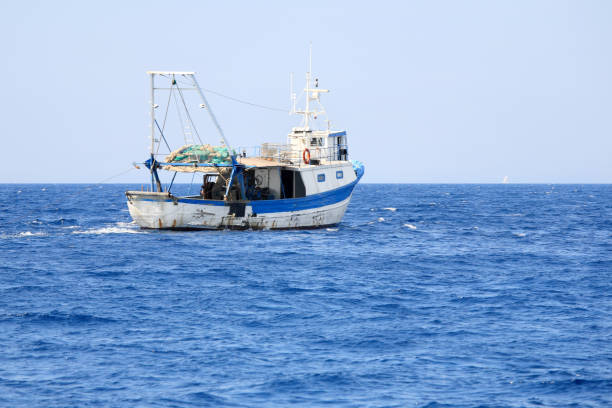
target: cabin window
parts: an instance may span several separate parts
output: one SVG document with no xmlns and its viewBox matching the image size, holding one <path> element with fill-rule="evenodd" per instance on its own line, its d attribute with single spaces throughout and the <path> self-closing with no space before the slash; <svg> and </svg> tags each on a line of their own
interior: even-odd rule
<svg viewBox="0 0 612 408">
<path fill-rule="evenodd" d="M 342 179 L 343 177 L 343 172 L 341 169 L 340 171 L 336 171 L 336 178 L 338 179 Z"/>
<path fill-rule="evenodd" d="M 324 182 L 325 180 L 325 174 L 318 174 L 317 177 L 317 181 L 320 182 Z"/>
<path fill-rule="evenodd" d="M 311 138 L 310 141 L 310 146 L 313 147 L 319 146 L 323 146 L 323 138 Z"/>
</svg>

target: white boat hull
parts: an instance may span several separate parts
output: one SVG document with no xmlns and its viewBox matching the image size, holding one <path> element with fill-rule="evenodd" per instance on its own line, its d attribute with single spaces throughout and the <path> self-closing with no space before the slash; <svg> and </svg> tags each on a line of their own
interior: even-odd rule
<svg viewBox="0 0 612 408">
<path fill-rule="evenodd" d="M 338 224 L 342 219 L 349 203 L 355 182 L 352 184 L 325 194 L 295 199 L 242 202 L 211 201 L 195 197 L 175 197 L 167 193 L 130 191 L 126 192 L 129 212 L 136 223 L 143 228 L 162 229 L 280 229 L 319 228 Z"/>
</svg>

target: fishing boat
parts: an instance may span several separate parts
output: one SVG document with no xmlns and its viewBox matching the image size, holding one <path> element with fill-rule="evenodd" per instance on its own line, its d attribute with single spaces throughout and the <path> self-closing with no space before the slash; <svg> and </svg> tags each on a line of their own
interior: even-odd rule
<svg viewBox="0 0 612 408">
<path fill-rule="evenodd" d="M 324 111 L 320 102 L 320 95 L 329 91 L 318 87 L 318 79 L 311 80 L 310 68 L 306 75 L 305 108 L 296 110 L 296 95 L 291 91 L 291 113 L 303 116 L 300 126 L 292 128 L 288 135 L 286 144 L 265 143 L 255 147 L 248 155 L 246 149 L 233 149 L 218 122 L 204 93 L 197 80 L 194 72 L 149 71 L 151 92 L 150 110 L 151 120 L 151 145 L 149 158 L 143 163 L 151 174 L 151 188 L 126 192 L 128 209 L 133 220 L 142 228 L 155 229 L 278 229 L 317 228 L 333 226 L 341 222 L 356 185 L 364 174 L 364 164 L 349 159 L 346 131 L 332 130 L 328 120 L 325 129 L 314 128 L 313 123 Z M 199 95 L 199 108 L 207 111 L 213 128 L 221 139 L 220 145 L 214 146 L 200 142 L 187 143 L 171 151 L 168 132 L 165 127 L 167 110 L 161 125 L 156 118 L 156 97 L 159 92 L 174 93 L 175 100 L 185 102 L 184 93 L 187 89 Z M 175 195 L 173 189 L 175 177 L 181 173 L 192 173 L 192 182 L 196 176 L 202 181 L 199 194 Z M 185 104 L 185 119 L 192 135 L 195 128 L 189 109 Z M 160 178 L 160 171 L 166 171 L 173 179 L 164 186 Z M 162 141 L 170 152 L 166 155 L 158 153 Z"/>
</svg>

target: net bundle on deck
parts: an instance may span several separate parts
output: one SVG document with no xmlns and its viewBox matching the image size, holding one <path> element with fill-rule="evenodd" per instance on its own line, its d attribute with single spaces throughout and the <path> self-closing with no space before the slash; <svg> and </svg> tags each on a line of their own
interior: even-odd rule
<svg viewBox="0 0 612 408">
<path fill-rule="evenodd" d="M 193 163 L 194 167 L 186 166 L 164 166 L 165 170 L 184 172 L 208 172 L 215 171 L 215 167 L 207 167 L 195 166 L 195 164 L 206 163 L 221 165 L 232 165 L 229 149 L 225 146 L 213 146 L 209 144 L 203 145 L 186 145 L 174 151 L 165 158 L 165 163 Z"/>
</svg>

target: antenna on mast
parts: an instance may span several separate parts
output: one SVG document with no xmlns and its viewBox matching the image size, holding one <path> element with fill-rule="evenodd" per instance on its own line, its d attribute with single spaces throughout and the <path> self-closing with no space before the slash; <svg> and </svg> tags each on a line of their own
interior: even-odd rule
<svg viewBox="0 0 612 408">
<path fill-rule="evenodd" d="M 290 95 L 291 109 L 289 113 L 291 114 L 295 114 L 296 112 L 296 94 L 294 93 L 293 78 L 293 72 L 291 72 L 290 75 Z"/>
<path fill-rule="evenodd" d="M 310 42 L 309 45 L 309 67 L 308 72 L 311 73 L 312 71 L 312 42 Z"/>
<path fill-rule="evenodd" d="M 312 119 L 317 120 L 318 115 L 326 113 L 320 102 L 320 93 L 326 93 L 330 91 L 326 89 L 320 89 L 318 78 L 315 79 L 315 87 L 311 89 L 312 69 L 312 42 L 309 46 L 308 65 L 308 70 L 306 73 L 306 85 L 304 89 L 305 97 L 305 106 L 303 110 L 296 110 L 296 95 L 293 91 L 293 73 L 291 73 L 291 93 L 292 109 L 291 114 L 299 114 L 304 116 L 303 128 L 302 130 L 307 132 L 311 130 L 310 127 L 311 115 L 313 116 Z M 311 101 L 316 102 L 319 107 L 314 110 L 310 111 Z"/>
<path fill-rule="evenodd" d="M 311 77 L 312 59 L 312 42 L 310 42 L 309 47 L 309 53 L 308 70 L 306 74 L 306 86 L 305 90 L 306 96 L 306 103 L 304 115 L 305 123 L 305 130 L 309 130 L 310 110 L 309 111 L 310 103 L 310 81 Z"/>
</svg>

